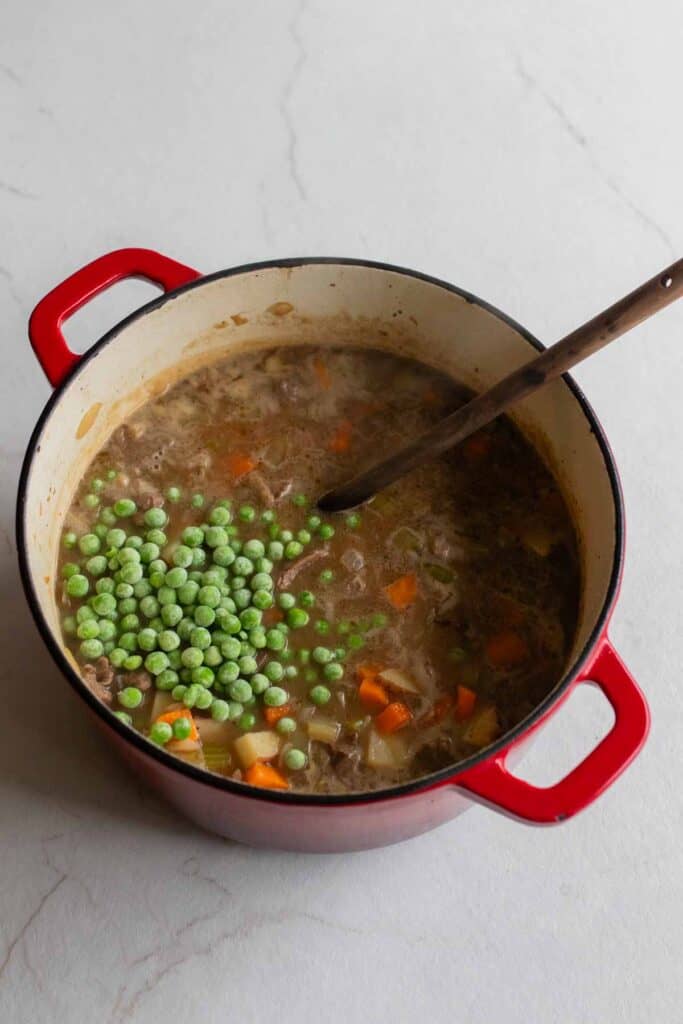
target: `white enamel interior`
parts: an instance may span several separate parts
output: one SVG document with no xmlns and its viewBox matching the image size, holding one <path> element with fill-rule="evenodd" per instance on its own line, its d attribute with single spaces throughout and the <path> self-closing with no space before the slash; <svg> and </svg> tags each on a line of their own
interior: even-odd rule
<svg viewBox="0 0 683 1024">
<path fill-rule="evenodd" d="M 517 330 L 492 313 L 441 286 L 409 275 L 365 266 L 333 264 L 308 264 L 292 268 L 266 268 L 204 282 L 129 324 L 74 376 L 53 408 L 34 452 L 26 495 L 26 530 L 28 562 L 40 608 L 55 638 L 59 638 L 58 613 L 52 589 L 62 523 L 77 482 L 112 430 L 149 396 L 198 365 L 245 346 L 313 340 L 321 344 L 357 343 L 413 355 L 480 391 L 534 355 L 529 343 Z M 580 537 L 583 568 L 582 609 L 573 654 L 583 649 L 605 604 L 615 557 L 615 502 L 603 454 L 579 401 L 563 381 L 556 381 L 520 405 L 514 416 L 520 427 L 533 440 L 557 476 L 574 513 Z M 291 303 L 291 312 L 269 311 L 275 303 Z M 236 325 L 233 315 L 248 321 Z"/>
</svg>

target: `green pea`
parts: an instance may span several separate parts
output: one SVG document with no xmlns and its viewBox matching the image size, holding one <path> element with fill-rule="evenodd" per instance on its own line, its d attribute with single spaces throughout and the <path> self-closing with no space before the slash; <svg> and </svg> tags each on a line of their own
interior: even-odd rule
<svg viewBox="0 0 683 1024">
<path fill-rule="evenodd" d="M 334 652 L 335 659 L 338 661 L 342 661 L 346 656 L 347 652 L 344 647 L 337 647 Z"/>
<path fill-rule="evenodd" d="M 324 569 L 319 575 L 319 579 L 322 584 L 327 584 L 333 581 L 334 577 L 334 572 L 330 569 Z"/>
<path fill-rule="evenodd" d="M 167 500 L 173 503 L 177 503 L 180 499 L 182 495 L 181 489 L 176 486 L 172 486 L 167 489 L 166 494 Z"/>
<path fill-rule="evenodd" d="M 374 613 L 371 617 L 371 628 L 382 628 L 386 626 L 388 622 L 388 616 L 383 613 Z"/>
<path fill-rule="evenodd" d="M 133 547 L 124 546 L 124 548 L 120 549 L 117 556 L 118 558 L 119 566 L 124 566 L 128 564 L 137 563 L 141 561 L 139 550 Z"/>
<path fill-rule="evenodd" d="M 91 605 L 94 611 L 98 616 L 105 617 L 115 610 L 117 605 L 115 597 L 111 594 L 106 593 L 97 594 L 92 598 Z"/>
<path fill-rule="evenodd" d="M 262 618 L 262 613 L 257 608 L 249 607 L 241 612 L 239 618 L 244 629 L 248 630 L 260 625 Z"/>
<path fill-rule="evenodd" d="M 365 642 L 363 636 L 357 633 L 354 633 L 349 635 L 347 642 L 350 649 L 357 650 L 363 647 Z"/>
<path fill-rule="evenodd" d="M 263 693 L 263 700 L 266 705 L 272 707 L 279 707 L 284 705 L 288 699 L 288 694 L 284 689 L 278 686 L 269 686 L 267 690 Z"/>
<path fill-rule="evenodd" d="M 240 657 L 238 662 L 242 675 L 249 676 L 257 672 L 258 666 L 255 658 L 250 655 L 244 655 Z"/>
<path fill-rule="evenodd" d="M 291 664 L 285 667 L 285 678 L 297 678 L 299 670 L 296 665 Z"/>
<path fill-rule="evenodd" d="M 202 687 L 197 684 L 192 683 L 191 685 L 187 687 L 182 698 L 182 703 L 188 708 L 194 707 L 201 691 Z"/>
<path fill-rule="evenodd" d="M 160 721 L 153 724 L 150 729 L 149 737 L 151 741 L 160 746 L 164 746 L 172 738 L 173 732 L 172 727 L 168 722 Z"/>
<path fill-rule="evenodd" d="M 202 651 L 208 648 L 211 643 L 211 634 L 206 628 L 197 626 L 192 631 L 190 635 L 190 642 L 192 647 L 197 648 Z"/>
<path fill-rule="evenodd" d="M 124 708 L 132 709 L 136 708 L 142 703 L 143 695 L 139 688 L 133 686 L 129 686 L 121 690 L 118 694 L 118 700 Z"/>
<path fill-rule="evenodd" d="M 153 589 L 148 581 L 144 578 L 133 585 L 133 593 L 136 598 L 141 599 L 151 594 Z"/>
<path fill-rule="evenodd" d="M 308 517 L 306 523 L 309 530 L 314 531 L 320 527 L 321 523 L 321 518 L 317 515 L 313 514 Z"/>
<path fill-rule="evenodd" d="M 260 625 L 249 630 L 248 635 L 249 644 L 256 650 L 260 650 L 265 648 L 267 644 L 266 633 L 265 629 Z"/>
<path fill-rule="evenodd" d="M 319 664 L 325 664 L 333 660 L 333 652 L 324 646 L 316 646 L 312 652 L 312 658 Z"/>
<path fill-rule="evenodd" d="M 61 572 L 63 579 L 68 579 L 79 573 L 80 573 L 80 566 L 76 563 L 70 562 L 66 562 L 62 567 Z"/>
<path fill-rule="evenodd" d="M 169 660 L 166 654 L 162 651 L 155 651 L 147 655 L 145 662 L 145 667 L 152 675 L 157 676 L 169 667 Z"/>
<path fill-rule="evenodd" d="M 270 687 L 271 683 L 267 676 L 263 673 L 257 672 L 249 680 L 253 693 L 259 695 L 261 694 Z"/>
<path fill-rule="evenodd" d="M 139 608 L 144 616 L 149 619 L 153 618 L 159 614 L 160 605 L 156 597 L 149 595 L 140 599 Z"/>
<path fill-rule="evenodd" d="M 195 668 L 200 666 L 203 662 L 203 653 L 201 649 L 195 646 L 191 646 L 182 651 L 181 658 L 182 664 L 188 668 Z"/>
<path fill-rule="evenodd" d="M 306 755 L 302 750 L 292 747 L 284 754 L 284 761 L 285 765 L 289 770 L 298 771 L 306 767 L 307 761 Z"/>
<path fill-rule="evenodd" d="M 295 720 L 287 715 L 278 720 L 275 727 L 276 731 L 282 735 L 287 735 L 296 731 L 297 725 Z"/>
<path fill-rule="evenodd" d="M 98 507 L 100 500 L 97 495 L 90 493 L 85 496 L 83 500 L 86 507 L 93 509 Z"/>
<path fill-rule="evenodd" d="M 193 605 L 195 602 L 200 588 L 198 582 L 187 579 L 189 580 L 177 588 L 177 598 L 181 605 Z"/>
<path fill-rule="evenodd" d="M 263 672 L 270 682 L 276 682 L 281 680 L 284 675 L 284 667 L 279 661 L 268 661 L 264 667 Z"/>
<path fill-rule="evenodd" d="M 315 603 L 315 596 L 311 591 L 305 590 L 300 593 L 298 603 L 304 608 L 311 608 Z"/>
<path fill-rule="evenodd" d="M 190 737 L 192 730 L 192 725 L 191 721 L 188 717 L 182 716 L 184 717 L 179 717 L 172 723 L 173 735 L 175 739 L 183 740 Z"/>
<path fill-rule="evenodd" d="M 96 581 L 95 588 L 96 593 L 109 593 L 114 594 L 116 587 L 114 580 L 109 577 L 102 577 Z"/>
<path fill-rule="evenodd" d="M 163 530 L 155 528 L 147 531 L 145 537 L 146 542 L 157 545 L 161 549 L 167 544 L 167 535 Z"/>
<path fill-rule="evenodd" d="M 314 629 L 321 635 L 327 635 L 330 631 L 330 625 L 328 621 L 324 619 L 321 619 L 316 621 L 314 625 Z"/>
<path fill-rule="evenodd" d="M 223 547 L 228 545 L 228 535 L 223 527 L 215 526 L 209 526 L 205 532 L 204 539 L 207 546 L 213 548 Z"/>
<path fill-rule="evenodd" d="M 86 640 L 96 639 L 99 635 L 100 631 L 98 623 L 96 619 L 91 619 L 85 621 L 78 625 L 76 632 L 79 639 Z"/>
<path fill-rule="evenodd" d="M 262 522 L 268 524 L 274 522 L 275 518 L 275 512 L 271 509 L 267 509 L 262 512 L 260 517 Z"/>
<path fill-rule="evenodd" d="M 63 546 L 68 549 L 71 549 L 75 547 L 77 543 L 77 535 L 72 531 L 68 531 L 63 534 L 62 540 Z"/>
<path fill-rule="evenodd" d="M 125 632 L 120 635 L 118 643 L 120 647 L 130 653 L 137 651 L 138 644 L 137 641 L 137 632 Z"/>
<path fill-rule="evenodd" d="M 161 650 L 167 653 L 179 647 L 180 645 L 180 638 L 176 632 L 170 629 L 166 629 L 161 631 L 158 635 L 157 640 L 158 645 Z"/>
<path fill-rule="evenodd" d="M 199 685 L 207 691 L 214 685 L 215 679 L 215 675 L 213 671 L 210 667 L 203 665 L 192 670 L 192 682 Z M 198 703 L 197 706 L 203 709 L 210 705 L 210 701 L 205 704 Z"/>
<path fill-rule="evenodd" d="M 266 635 L 266 645 L 269 650 L 280 651 L 284 649 L 287 642 L 286 638 L 281 631 L 276 628 L 267 630 Z"/>
<path fill-rule="evenodd" d="M 132 598 L 134 594 L 134 586 L 129 584 L 120 582 L 115 587 L 114 593 L 116 597 L 122 600 Z"/>
<path fill-rule="evenodd" d="M 329 681 L 335 682 L 341 679 L 344 674 L 343 666 L 336 662 L 332 661 L 324 665 L 323 672 L 324 677 Z"/>
<path fill-rule="evenodd" d="M 307 612 L 300 608 L 295 607 L 290 609 L 287 613 L 286 619 L 287 623 L 291 628 L 296 629 L 305 627 L 309 621 L 309 616 Z"/>
<path fill-rule="evenodd" d="M 183 611 L 180 605 L 171 603 L 161 606 L 159 614 L 164 625 L 168 627 L 174 627 L 183 619 Z"/>
<path fill-rule="evenodd" d="M 131 726 L 132 724 L 132 719 L 130 715 L 123 711 L 116 711 L 112 713 L 116 717 L 126 725 Z"/>
<path fill-rule="evenodd" d="M 213 642 L 209 647 L 204 650 L 204 664 L 212 668 L 216 668 L 222 664 L 223 658 L 219 649 Z"/>
<path fill-rule="evenodd" d="M 143 577 L 143 570 L 139 563 L 130 563 L 125 565 L 120 569 L 119 574 L 121 581 L 131 584 L 137 583 Z"/>
<path fill-rule="evenodd" d="M 193 553 L 192 567 L 195 569 L 201 569 L 205 565 L 207 557 L 205 550 L 201 547 L 192 549 Z"/>
<path fill-rule="evenodd" d="M 118 611 L 121 616 L 137 613 L 138 602 L 133 596 L 121 598 L 118 602 Z"/>
<path fill-rule="evenodd" d="M 219 606 L 221 598 L 221 593 L 217 586 L 213 585 L 205 585 L 200 588 L 197 595 L 198 603 L 214 609 Z"/>
<path fill-rule="evenodd" d="M 113 508 L 109 507 L 103 507 L 99 513 L 99 521 L 108 526 L 114 526 L 117 520 Z"/>
<path fill-rule="evenodd" d="M 239 666 L 236 661 L 229 660 L 223 663 L 218 670 L 217 677 L 218 681 L 223 685 L 228 686 L 239 678 Z"/>
<path fill-rule="evenodd" d="M 281 530 L 279 535 L 280 539 L 285 545 L 293 540 L 294 536 L 291 530 Z"/>
<path fill-rule="evenodd" d="M 298 542 L 302 545 L 308 544 L 312 540 L 310 532 L 304 529 L 302 529 L 297 532 L 296 538 Z"/>
<path fill-rule="evenodd" d="M 310 690 L 308 695 L 310 699 L 315 705 L 320 706 L 327 704 L 331 698 L 331 691 L 326 687 L 322 685 L 316 685 Z"/>
<path fill-rule="evenodd" d="M 318 529 L 319 536 L 324 540 L 328 540 L 332 538 L 335 534 L 335 530 L 332 525 L 323 523 Z"/>
<path fill-rule="evenodd" d="M 144 513 L 144 523 L 150 528 L 163 528 L 166 524 L 168 520 L 168 516 L 163 508 L 155 507 L 151 507 Z"/>
<path fill-rule="evenodd" d="M 292 560 L 300 556 L 303 551 L 303 546 L 299 541 L 291 540 L 285 546 L 284 553 L 285 559 Z"/>
<path fill-rule="evenodd" d="M 239 718 L 237 722 L 238 727 L 245 732 L 248 731 L 254 727 L 256 721 L 255 714 L 248 712 L 244 712 Z"/>
<path fill-rule="evenodd" d="M 166 668 L 156 676 L 156 689 L 163 691 L 172 691 L 174 687 L 178 684 L 179 678 L 178 673 L 171 668 Z"/>
<path fill-rule="evenodd" d="M 223 527 L 228 525 L 231 521 L 232 516 L 229 507 L 222 505 L 216 505 L 211 511 L 208 517 L 208 521 L 211 526 L 216 526 Z"/>
<path fill-rule="evenodd" d="M 69 577 L 65 586 L 67 594 L 72 597 L 79 598 L 85 597 L 88 593 L 89 589 L 89 583 L 87 578 L 79 572 Z"/>
<path fill-rule="evenodd" d="M 286 611 L 293 608 L 296 604 L 296 599 L 294 595 L 288 592 L 281 592 L 277 598 L 277 602 L 280 608 Z"/>
<path fill-rule="evenodd" d="M 152 542 L 146 541 L 139 550 L 140 561 L 146 565 L 159 558 L 160 553 L 160 549 L 158 545 Z"/>
<path fill-rule="evenodd" d="M 242 678 L 238 678 L 228 686 L 228 693 L 232 700 L 239 702 L 243 704 L 252 697 L 252 689 L 249 683 Z"/>
<path fill-rule="evenodd" d="M 117 668 L 121 668 L 128 655 L 128 652 L 119 646 L 112 649 L 109 655 L 109 660 L 113 667 Z"/>
<path fill-rule="evenodd" d="M 97 522 L 94 526 L 92 532 L 98 537 L 101 542 L 105 541 L 107 532 L 107 525 Z"/>
<path fill-rule="evenodd" d="M 171 692 L 174 701 L 182 701 L 182 700 L 187 689 L 187 686 L 181 683 L 176 685 Z M 183 672 L 188 672 L 190 671 L 184 668 Z"/>
<path fill-rule="evenodd" d="M 232 598 L 238 610 L 243 610 L 250 606 L 251 602 L 251 592 L 245 588 L 237 589 L 232 595 Z"/>
<path fill-rule="evenodd" d="M 114 514 L 119 518 L 126 518 L 132 516 L 137 510 L 137 504 L 131 499 L 122 498 L 115 502 L 113 506 Z"/>
<path fill-rule="evenodd" d="M 278 540 L 274 540 L 269 543 L 267 548 L 268 558 L 275 562 L 282 560 L 284 556 L 284 545 Z"/>
<path fill-rule="evenodd" d="M 132 548 L 138 550 L 142 547 L 143 543 L 142 537 L 135 535 L 131 535 L 127 537 L 124 547 L 128 548 Z"/>
<path fill-rule="evenodd" d="M 106 572 L 107 566 L 107 560 L 105 556 L 101 555 L 94 555 L 87 560 L 86 564 L 86 568 L 90 575 L 97 577 L 101 576 Z"/>
<path fill-rule="evenodd" d="M 120 621 L 120 628 L 123 633 L 135 631 L 139 631 L 140 627 L 140 621 L 138 616 L 134 612 L 123 616 Z"/>
<path fill-rule="evenodd" d="M 225 700 L 217 699 L 213 699 L 210 710 L 211 717 L 214 721 L 221 722 L 228 720 L 230 711 L 229 704 Z"/>
<path fill-rule="evenodd" d="M 306 683 L 313 683 L 317 682 L 318 678 L 318 672 L 313 668 L 307 668 L 304 673 L 304 679 Z"/>
<path fill-rule="evenodd" d="M 239 509 L 238 514 L 239 518 L 244 522 L 249 522 L 253 521 L 256 515 L 255 509 L 251 506 L 245 505 Z"/>
<path fill-rule="evenodd" d="M 175 589 L 172 588 L 163 584 L 157 591 L 157 599 L 160 605 L 173 604 L 177 604 L 177 597 Z"/>
<path fill-rule="evenodd" d="M 150 627 L 146 627 L 138 632 L 137 637 L 137 646 L 142 650 L 148 652 L 154 651 L 157 646 L 157 633 Z"/>
<path fill-rule="evenodd" d="M 277 522 L 271 522 L 268 526 L 268 535 L 271 540 L 275 540 L 279 537 L 280 533 L 280 528 Z"/>
<path fill-rule="evenodd" d="M 239 633 L 242 628 L 240 620 L 237 616 L 229 612 L 225 612 L 219 616 L 220 625 L 223 631 L 231 635 Z"/>
<path fill-rule="evenodd" d="M 263 557 L 265 554 L 265 545 L 260 539 L 251 539 L 246 541 L 243 548 L 243 554 L 250 559 L 254 560 Z"/>
</svg>

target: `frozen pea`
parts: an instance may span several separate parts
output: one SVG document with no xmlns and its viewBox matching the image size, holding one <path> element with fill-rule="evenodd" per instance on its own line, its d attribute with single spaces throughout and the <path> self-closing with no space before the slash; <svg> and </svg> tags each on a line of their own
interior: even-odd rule
<svg viewBox="0 0 683 1024">
<path fill-rule="evenodd" d="M 277 732 L 284 736 L 292 733 L 297 729 L 296 721 L 292 718 L 288 716 L 285 716 L 279 719 L 275 727 Z"/>
<path fill-rule="evenodd" d="M 270 686 L 263 692 L 263 700 L 266 705 L 270 707 L 278 707 L 282 706 L 287 702 L 288 696 L 286 691 L 282 688 L 278 686 Z"/>
<path fill-rule="evenodd" d="M 307 758 L 305 753 L 300 749 L 292 747 L 284 754 L 284 762 L 286 767 L 290 770 L 295 771 L 302 770 L 307 765 Z"/>
<path fill-rule="evenodd" d="M 331 698 L 331 691 L 326 687 L 322 685 L 315 685 L 309 692 L 309 699 L 317 706 L 322 706 L 328 703 Z"/>
</svg>

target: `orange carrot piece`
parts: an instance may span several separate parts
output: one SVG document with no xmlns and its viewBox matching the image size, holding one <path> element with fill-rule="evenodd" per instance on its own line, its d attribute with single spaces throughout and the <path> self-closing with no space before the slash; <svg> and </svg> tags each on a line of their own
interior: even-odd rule
<svg viewBox="0 0 683 1024">
<path fill-rule="evenodd" d="M 199 734 L 192 715 L 189 709 L 181 708 L 162 713 L 156 720 L 156 722 L 164 722 L 171 725 L 180 718 L 185 718 L 189 720 L 191 727 L 191 732 L 187 738 L 191 740 L 199 740 Z"/>
<path fill-rule="evenodd" d="M 375 722 L 377 728 L 381 733 L 390 734 L 395 732 L 408 725 L 412 719 L 412 715 L 408 707 L 403 702 L 392 702 L 376 717 Z"/>
<path fill-rule="evenodd" d="M 415 572 L 411 572 L 406 574 L 384 588 L 384 591 L 392 605 L 399 610 L 403 610 L 413 603 L 417 594 L 417 580 Z"/>
<path fill-rule="evenodd" d="M 366 675 L 363 679 L 359 687 L 358 694 L 361 704 L 370 712 L 381 711 L 389 705 L 390 701 L 387 691 L 384 686 L 371 677 Z"/>
<path fill-rule="evenodd" d="M 496 668 L 506 668 L 516 666 L 526 661 L 529 656 L 529 650 L 525 640 L 519 633 L 512 630 L 505 630 L 490 637 L 487 641 L 485 647 L 486 656 L 490 664 Z"/>
<path fill-rule="evenodd" d="M 463 721 L 469 718 L 473 713 L 477 698 L 476 693 L 470 689 L 462 685 L 458 685 L 455 712 L 455 717 L 457 721 Z"/>
<path fill-rule="evenodd" d="M 224 461 L 224 465 L 226 469 L 235 480 L 239 480 L 256 468 L 257 462 L 250 457 L 245 455 L 233 453 L 225 457 Z"/>
<path fill-rule="evenodd" d="M 269 707 L 267 706 L 263 708 L 263 715 L 268 725 L 272 727 L 282 718 L 287 716 L 290 714 L 291 708 L 289 704 L 285 704 L 278 707 Z"/>
<path fill-rule="evenodd" d="M 314 369 L 317 376 L 320 387 L 325 390 L 329 390 L 332 382 L 329 371 L 325 363 L 318 357 L 314 362 Z"/>
<path fill-rule="evenodd" d="M 488 455 L 492 445 L 492 440 L 490 434 L 483 432 L 478 432 L 469 437 L 463 444 L 463 452 L 468 461 L 477 461 Z"/>
<path fill-rule="evenodd" d="M 362 682 L 367 677 L 374 679 L 381 670 L 381 666 L 372 664 L 358 665 L 356 671 L 357 674 Z"/>
<path fill-rule="evenodd" d="M 246 782 L 252 785 L 264 788 L 281 789 L 288 789 L 289 785 L 285 778 L 275 769 L 271 766 L 262 762 L 254 762 L 247 770 L 244 777 Z"/>
<path fill-rule="evenodd" d="M 340 454 L 347 452 L 351 445 L 352 422 L 348 420 L 344 420 L 339 425 L 329 444 L 330 449 L 334 452 Z"/>
</svg>

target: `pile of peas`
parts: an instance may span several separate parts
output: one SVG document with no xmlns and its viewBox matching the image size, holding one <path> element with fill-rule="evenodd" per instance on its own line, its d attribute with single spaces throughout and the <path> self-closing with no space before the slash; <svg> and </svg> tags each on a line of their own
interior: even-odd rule
<svg viewBox="0 0 683 1024">
<path fill-rule="evenodd" d="M 347 646 L 291 649 L 291 634 L 309 624 L 316 597 L 311 591 L 275 593 L 273 571 L 277 562 L 297 559 L 313 541 L 332 539 L 336 529 L 312 513 L 297 532 L 281 528 L 272 509 L 258 513 L 251 505 L 243 505 L 234 514 L 230 500 L 221 500 L 210 509 L 205 522 L 185 527 L 178 543 L 168 543 L 169 512 L 156 506 L 141 514 L 132 498 L 121 498 L 109 506 L 101 506 L 105 481 L 95 479 L 83 502 L 98 515 L 92 530 L 79 537 L 74 532 L 64 532 L 63 546 L 80 554 L 80 561 L 68 561 L 61 567 L 66 593 L 79 607 L 63 619 L 63 631 L 85 662 L 106 655 L 113 667 L 127 673 L 145 667 L 158 690 L 170 692 L 174 700 L 209 713 L 215 721 L 232 721 L 244 732 L 255 727 L 257 700 L 270 707 L 282 707 L 288 700 L 287 681 L 303 673 L 311 703 L 323 707 L 332 697 L 329 686 L 343 679 L 346 653 L 362 647 L 364 630 L 385 626 L 386 616 L 378 614 L 360 623 L 340 622 L 337 627 Z M 153 723 L 149 736 L 159 746 L 190 735 L 190 720 L 180 717 L 172 726 L 165 722 Z M 119 718 L 132 725 L 130 712 L 143 702 L 143 692 L 131 684 L 118 692 Z M 306 764 L 305 752 L 291 747 L 283 759 L 290 770 L 301 770 Z M 283 621 L 267 628 L 262 615 L 276 604 L 284 614 Z M 276 728 L 284 736 L 297 730 L 296 720 L 288 716 L 279 719 Z M 322 638 L 331 632 L 330 622 L 317 618 L 313 627 Z M 202 494 L 194 494 L 189 505 L 200 514 L 206 504 Z M 181 491 L 174 486 L 165 493 L 171 506 L 181 501 Z M 325 568 L 318 577 L 322 585 L 333 581 L 334 571 Z M 356 529 L 360 521 L 355 513 L 345 520 L 349 529 Z M 305 509 L 306 496 L 296 495 L 293 505 Z M 259 670 L 257 652 L 267 651 L 267 658 Z M 115 480 L 116 472 L 111 470 L 106 479 Z"/>
</svg>

